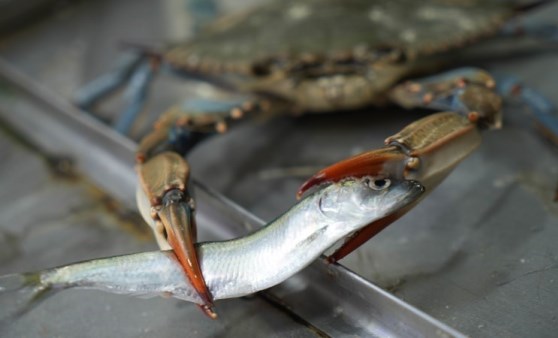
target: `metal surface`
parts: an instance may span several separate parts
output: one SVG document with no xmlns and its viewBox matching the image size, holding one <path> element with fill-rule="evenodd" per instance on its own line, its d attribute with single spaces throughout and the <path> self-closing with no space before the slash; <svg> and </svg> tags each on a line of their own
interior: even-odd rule
<svg viewBox="0 0 558 338">
<path fill-rule="evenodd" d="M 555 148 L 535 133 L 528 111 L 520 103 L 511 101 L 505 108 L 504 130 L 485 134 L 481 148 L 458 167 L 447 180 L 412 212 L 341 262 L 366 278 L 389 290 L 399 297 L 472 337 L 554 336 L 558 325 L 558 294 L 556 290 L 558 250 L 558 206 L 553 200 L 558 179 L 558 155 Z M 361 151 L 381 146 L 383 139 L 424 114 L 397 110 L 368 110 L 358 113 L 303 117 L 299 119 L 278 118 L 268 122 L 251 122 L 203 144 L 190 157 L 195 177 L 265 219 L 270 219 L 294 203 L 294 193 L 301 182 L 319 168 Z M 68 101 L 75 88 L 111 68 L 118 54 L 118 41 L 174 41 L 188 32 L 188 23 L 178 1 L 155 2 L 122 0 L 117 2 L 106 1 L 82 2 L 7 40 L 0 47 L 0 53 L 21 71 Z M 479 48 L 476 64 L 495 72 L 512 74 L 549 96 L 556 105 L 558 58 L 556 52 L 538 53 L 539 49 L 514 51 L 518 44 L 510 40 Z M 145 124 L 170 105 L 192 96 L 192 83 L 160 78 L 155 81 L 147 110 L 156 114 L 142 116 Z M 528 21 L 556 22 L 558 5 L 554 4 L 528 17 Z M 242 228 L 241 222 L 227 222 L 232 228 L 221 228 L 219 235 L 225 237 Z M 237 9 L 240 1 L 222 1 L 222 8 Z M 182 314 L 173 314 L 168 318 L 175 319 L 186 329 Z M 110 102 L 103 109 L 117 111 L 115 102 Z M 495 52 L 499 59 L 483 59 Z M 301 304 L 308 307 L 318 301 Z M 120 306 L 121 314 L 129 307 Z"/>
<path fill-rule="evenodd" d="M 112 131 L 68 106 L 60 103 L 45 89 L 35 84 L 0 59 L 0 89 L 0 117 L 45 152 L 61 154 L 74 158 L 79 169 L 110 192 L 129 202 L 133 200 L 135 182 L 122 177 L 134 177 L 131 164 L 133 152 L 130 142 L 120 139 Z M 319 261 L 281 285 L 264 292 L 268 300 L 314 326 L 319 331 L 330 335 L 415 336 L 462 336 L 456 332 L 392 296 L 339 265 L 330 265 Z M 227 239 L 230 235 L 239 236 L 264 223 L 227 199 L 197 184 L 198 223 L 201 233 L 200 238 Z M 98 160 L 94 167 L 90 167 L 92 153 Z M 121 171 L 118 176 L 112 176 L 114 167 Z M 105 173 L 100 176 L 94 173 Z M 302 325 L 301 330 L 307 329 Z"/>
</svg>

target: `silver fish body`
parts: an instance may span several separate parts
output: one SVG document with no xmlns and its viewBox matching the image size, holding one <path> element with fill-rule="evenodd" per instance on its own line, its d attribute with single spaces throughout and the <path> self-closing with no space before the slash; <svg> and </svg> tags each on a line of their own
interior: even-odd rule
<svg viewBox="0 0 558 338">
<path fill-rule="evenodd" d="M 285 280 L 308 265 L 337 241 L 377 219 L 381 218 L 413 202 L 422 194 L 424 189 L 420 184 L 410 181 L 393 181 L 366 177 L 357 179 L 351 179 L 325 187 L 304 199 L 284 214 L 263 228 L 247 236 L 227 241 L 203 243 L 198 246 L 201 268 L 210 291 L 215 300 L 244 296 L 273 286 Z M 105 290 L 114 293 L 148 296 L 165 295 L 200 304 L 204 303 L 188 281 L 180 265 L 172 252 L 156 251 L 95 260 L 74 264 L 37 273 L 0 277 L 0 290 L 33 289 L 34 296 L 62 289 L 74 287 Z"/>
</svg>

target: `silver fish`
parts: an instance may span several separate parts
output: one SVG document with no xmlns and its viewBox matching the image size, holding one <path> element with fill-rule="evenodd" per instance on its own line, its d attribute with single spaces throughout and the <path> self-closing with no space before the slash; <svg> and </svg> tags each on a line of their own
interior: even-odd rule
<svg viewBox="0 0 558 338">
<path fill-rule="evenodd" d="M 392 181 L 382 178 L 365 177 L 356 179 L 350 179 L 327 186 L 302 200 L 281 216 L 261 229 L 247 236 L 227 241 L 202 243 L 197 246 L 204 276 L 214 300 L 244 296 L 273 286 L 287 279 L 308 265 L 337 241 L 370 223 L 412 203 L 424 192 L 423 186 L 413 181 Z M 174 254 L 170 251 L 156 251 L 88 261 L 34 273 L 8 275 L 0 278 L 0 292 L 18 291 L 18 294 L 26 294 L 26 307 L 30 308 L 35 301 L 62 289 L 75 288 L 98 289 L 113 293 L 147 296 L 165 295 L 200 304 L 204 304 L 195 289 L 191 286 Z"/>
</svg>

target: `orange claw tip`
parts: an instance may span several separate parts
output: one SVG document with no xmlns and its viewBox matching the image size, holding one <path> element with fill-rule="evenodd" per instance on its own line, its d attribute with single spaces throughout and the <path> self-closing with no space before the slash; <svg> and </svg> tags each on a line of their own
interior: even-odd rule
<svg viewBox="0 0 558 338">
<path fill-rule="evenodd" d="M 202 300 L 207 308 L 210 309 L 212 302 L 212 298 L 202 274 L 195 244 L 196 240 L 196 223 L 193 211 L 181 192 L 177 190 L 171 190 L 163 199 L 164 206 L 158 211 L 158 215 L 163 225 L 166 232 L 167 242 L 173 250 L 178 261 L 183 268 L 187 278 Z M 209 316 L 211 311 L 205 311 Z"/>
<path fill-rule="evenodd" d="M 322 183 L 326 180 L 325 175 L 322 170 L 320 171 L 302 184 L 297 192 L 296 196 L 297 200 L 300 200 L 303 194 L 309 189 Z"/>
<path fill-rule="evenodd" d="M 178 240 L 175 234 L 169 234 L 168 238 L 170 246 L 171 246 L 178 260 L 185 272 L 187 277 L 198 294 L 204 303 L 202 310 L 211 317 L 211 310 L 212 298 L 204 279 L 200 267 L 192 237 Z"/>
<path fill-rule="evenodd" d="M 408 212 L 413 207 L 410 205 L 394 212 L 369 224 L 353 234 L 353 235 L 346 240 L 345 243 L 329 256 L 327 258 L 328 263 L 334 263 L 342 259 L 365 243 L 369 240 Z"/>
<path fill-rule="evenodd" d="M 208 305 L 204 304 L 203 305 L 199 304 L 198 305 L 199 307 L 204 313 L 206 315 L 210 318 L 214 320 L 216 320 L 218 317 L 217 313 L 214 310 L 214 308 Z"/>
</svg>

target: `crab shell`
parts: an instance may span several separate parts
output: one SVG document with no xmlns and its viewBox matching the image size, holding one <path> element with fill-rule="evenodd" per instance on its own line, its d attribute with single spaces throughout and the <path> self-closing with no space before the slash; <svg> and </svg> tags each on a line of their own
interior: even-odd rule
<svg viewBox="0 0 558 338">
<path fill-rule="evenodd" d="M 185 44 L 170 48 L 164 57 L 171 66 L 186 72 L 197 73 L 240 91 L 283 100 L 299 110 L 317 112 L 356 108 L 385 102 L 386 93 L 393 85 L 433 60 L 432 56 L 453 50 L 494 34 L 502 24 L 516 13 L 512 7 L 502 1 L 472 0 L 430 0 L 426 1 L 404 0 L 292 0 L 279 1 L 218 19 L 195 39 Z"/>
</svg>

